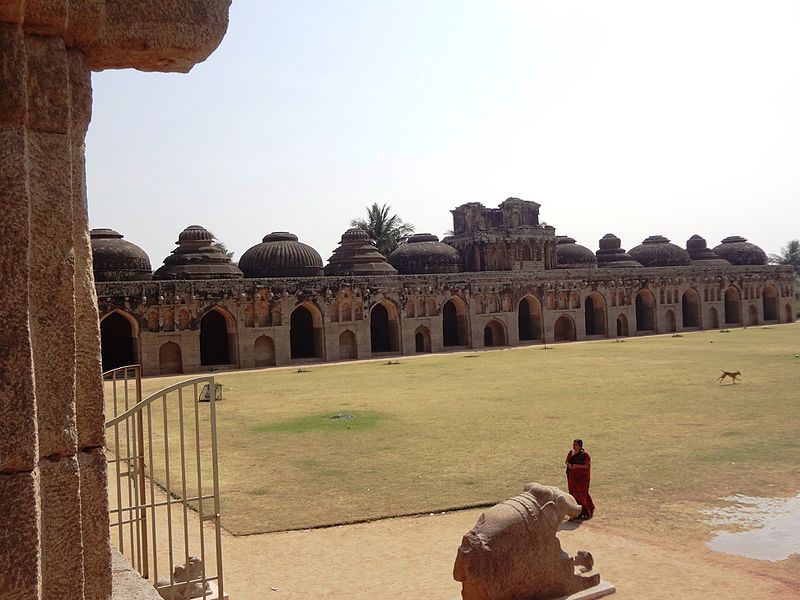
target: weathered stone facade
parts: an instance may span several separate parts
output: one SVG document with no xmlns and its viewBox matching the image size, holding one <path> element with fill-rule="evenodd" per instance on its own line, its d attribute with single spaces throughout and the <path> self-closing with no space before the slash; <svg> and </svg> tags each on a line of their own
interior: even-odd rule
<svg viewBox="0 0 800 600">
<path fill-rule="evenodd" d="M 733 265 L 718 258 L 696 237 L 691 245 L 705 248 L 699 260 L 690 262 L 687 251 L 654 235 L 639 254 L 662 265 L 672 257 L 683 266 L 642 266 L 619 249 L 619 239 L 604 236 L 597 256 L 613 255 L 614 259 L 586 268 L 565 268 L 558 259 L 585 265 L 589 251 L 565 237 L 558 246 L 553 227 L 538 225 L 538 204 L 509 198 L 490 223 L 487 210 L 474 203 L 453 210 L 459 234 L 447 239 L 464 259 L 477 256 L 483 270 L 412 274 L 352 274 L 310 277 L 248 277 L 231 279 L 109 281 L 96 283 L 104 334 L 104 358 L 107 367 L 140 361 L 146 375 L 194 372 L 219 368 L 251 368 L 463 349 L 619 337 L 794 321 L 794 276 L 791 268 L 758 264 Z M 282 274 L 291 271 L 288 257 L 296 256 L 300 269 L 308 269 L 306 253 L 285 251 L 281 256 Z M 432 261 L 440 261 L 442 243 L 425 241 L 431 246 Z M 484 215 L 478 229 L 459 228 L 459 222 L 477 223 L 475 215 Z M 347 247 L 357 236 L 349 231 L 341 242 Z M 416 255 L 412 263 L 422 272 L 427 268 Z M 361 272 L 370 266 L 361 261 L 352 272 Z M 498 259 L 505 270 L 488 270 Z M 437 262 L 443 272 L 452 266 Z"/>
</svg>

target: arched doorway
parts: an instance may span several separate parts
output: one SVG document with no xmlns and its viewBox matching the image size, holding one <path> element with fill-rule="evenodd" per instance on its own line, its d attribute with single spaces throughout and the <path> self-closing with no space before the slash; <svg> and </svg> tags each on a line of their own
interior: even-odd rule
<svg viewBox="0 0 800 600">
<path fill-rule="evenodd" d="M 394 306 L 386 306 L 382 301 L 373 306 L 370 312 L 370 323 L 371 349 L 372 353 L 391 352 L 399 352 L 398 327 Z"/>
<path fill-rule="evenodd" d="M 617 337 L 626 337 L 629 335 L 628 322 L 626 316 L 621 314 L 617 317 L 616 324 Z"/>
<path fill-rule="evenodd" d="M 584 316 L 587 336 L 606 335 L 606 328 L 605 301 L 602 295 L 597 292 L 593 292 L 585 299 L 584 306 Z"/>
<path fill-rule="evenodd" d="M 772 285 L 764 287 L 762 294 L 762 298 L 764 321 L 773 322 L 778 322 L 778 297 L 776 288 Z"/>
<path fill-rule="evenodd" d="M 674 313 L 670 308 L 665 314 L 665 323 L 666 331 L 670 333 L 676 332 L 676 318 Z"/>
<path fill-rule="evenodd" d="M 682 309 L 682 326 L 684 329 L 689 328 L 701 328 L 700 315 L 700 297 L 698 293 L 695 289 L 690 288 L 685 291 L 682 297 L 681 305 Z"/>
<path fill-rule="evenodd" d="M 415 331 L 415 352 L 420 353 L 431 352 L 430 333 L 428 329 L 423 326 L 419 326 Z"/>
<path fill-rule="evenodd" d="M 263 335 L 256 339 L 254 344 L 255 366 L 260 367 L 275 366 L 276 362 L 275 355 L 275 350 L 274 343 L 271 337 Z"/>
<path fill-rule="evenodd" d="M 729 287 L 725 292 L 724 298 L 725 318 L 725 322 L 728 324 L 741 324 L 741 312 L 740 295 L 739 290 L 735 287 Z"/>
<path fill-rule="evenodd" d="M 106 371 L 120 367 L 137 363 L 131 322 L 121 314 L 115 311 L 106 316 L 100 323 L 101 341 L 102 371 Z"/>
<path fill-rule="evenodd" d="M 748 325 L 753 326 L 759 324 L 758 312 L 756 306 L 750 303 L 748 310 Z"/>
<path fill-rule="evenodd" d="M 568 315 L 563 315 L 557 319 L 554 326 L 554 338 L 556 342 L 575 341 L 576 338 L 574 322 Z"/>
<path fill-rule="evenodd" d="M 200 325 L 200 337 L 201 365 L 218 365 L 231 363 L 230 354 L 228 330 L 225 318 L 219 311 L 212 309 L 205 314 L 201 320 Z"/>
<path fill-rule="evenodd" d="M 443 328 L 443 342 L 445 347 L 452 346 L 468 346 L 466 307 L 461 301 L 451 297 L 444 305 L 442 310 Z"/>
<path fill-rule="evenodd" d="M 501 322 L 493 318 L 486 326 L 484 330 L 484 347 L 505 346 L 506 344 L 505 328 Z"/>
<path fill-rule="evenodd" d="M 159 375 L 179 374 L 183 374 L 182 356 L 182 352 L 180 347 L 177 343 L 171 342 L 167 342 L 160 347 L 159 352 Z"/>
<path fill-rule="evenodd" d="M 321 327 L 316 327 L 314 316 L 309 308 L 304 305 L 300 305 L 292 312 L 290 322 L 290 333 L 291 359 L 317 358 L 321 358 Z"/>
<path fill-rule="evenodd" d="M 636 326 L 637 332 L 654 332 L 656 328 L 655 321 L 655 298 L 650 290 L 644 289 L 637 294 L 635 302 L 636 322 Z"/>
<path fill-rule="evenodd" d="M 717 309 L 713 307 L 709 310 L 710 326 L 713 329 L 719 329 L 719 317 Z"/>
<path fill-rule="evenodd" d="M 541 304 L 536 297 L 528 295 L 519 302 L 518 309 L 518 314 L 519 336 L 520 341 L 542 340 Z"/>
<path fill-rule="evenodd" d="M 339 339 L 339 352 L 340 360 L 350 360 L 358 358 L 356 337 L 353 331 L 347 329 L 340 334 Z"/>
</svg>

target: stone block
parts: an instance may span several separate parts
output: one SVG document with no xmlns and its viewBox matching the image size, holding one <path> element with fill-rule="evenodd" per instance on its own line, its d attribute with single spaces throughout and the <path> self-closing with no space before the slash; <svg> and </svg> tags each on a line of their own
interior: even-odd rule
<svg viewBox="0 0 800 600">
<path fill-rule="evenodd" d="M 25 0 L 4 0 L 0 5 L 0 22 L 6 23 L 21 24 L 23 19 L 23 15 Z"/>
<path fill-rule="evenodd" d="M 66 30 L 67 18 L 67 0 L 27 0 L 25 4 L 23 25 L 26 33 L 33 33 L 43 35 L 63 36 Z"/>
<path fill-rule="evenodd" d="M 41 600 L 63 600 L 68 598 L 83 599 L 83 562 L 81 521 L 79 517 L 81 509 L 78 460 L 74 455 L 53 460 L 46 459 L 40 461 L 41 540 L 42 590 Z"/>
<path fill-rule="evenodd" d="M 24 123 L 27 112 L 27 67 L 25 39 L 21 29 L 13 24 L 0 23 L 0 68 L 0 123 Z"/>
<path fill-rule="evenodd" d="M 0 474 L 0 524 L 0 573 L 0 587 L 3 591 L 4 596 L 12 598 L 38 598 L 38 589 L 40 570 L 39 521 L 38 511 L 39 507 L 36 471 L 8 475 Z"/>
<path fill-rule="evenodd" d="M 68 455 L 76 453 L 77 437 L 75 418 L 75 343 L 74 258 L 72 223 L 71 146 L 66 135 L 39 133 L 28 133 L 28 152 L 30 169 L 29 190 L 31 201 L 30 224 L 30 326 L 35 376 L 40 458 L 54 454 Z"/>
<path fill-rule="evenodd" d="M 106 456 L 102 447 L 80 452 L 78 456 L 80 473 L 81 514 L 84 556 L 84 594 L 86 598 L 109 598 L 111 593 L 111 551 L 108 533 L 109 527 Z"/>
<path fill-rule="evenodd" d="M 102 29 L 105 11 L 105 0 L 68 0 L 68 20 L 65 40 L 70 48 L 79 45 L 89 45 L 98 39 Z"/>
<path fill-rule="evenodd" d="M 62 39 L 50 36 L 25 35 L 28 68 L 27 87 L 28 109 L 28 126 L 32 131 L 67 134 L 70 121 L 69 82 L 67 55 Z"/>
<path fill-rule="evenodd" d="M 30 471 L 37 465 L 36 408 L 29 328 L 28 285 L 29 208 L 27 191 L 26 136 L 22 126 L 0 124 L 0 189 L 2 193 L 3 209 L 0 213 L 0 229 L 3 233 L 0 239 L 0 280 L 3 284 L 0 305 L 0 376 L 0 472 L 13 471 Z"/>
<path fill-rule="evenodd" d="M 227 29 L 230 0 L 197 0 L 191 3 L 179 0 L 106 0 L 104 27 L 98 41 L 83 47 L 93 71 L 111 68 L 133 68 L 145 71 L 188 72 L 196 63 L 204 61 L 219 44 Z"/>
<path fill-rule="evenodd" d="M 70 50 L 67 54 L 69 76 L 70 112 L 71 139 L 74 146 L 78 146 L 81 153 L 91 116 L 92 102 L 91 72 L 84 56 L 80 51 Z M 84 190 L 85 174 L 82 169 L 80 173 L 74 173 L 73 181 Z M 81 160 L 81 166 L 83 166 L 83 160 Z"/>
</svg>

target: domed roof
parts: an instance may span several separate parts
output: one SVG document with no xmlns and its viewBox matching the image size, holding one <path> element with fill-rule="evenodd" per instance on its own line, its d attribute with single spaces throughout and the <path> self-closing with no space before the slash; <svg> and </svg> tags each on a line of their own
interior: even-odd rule
<svg viewBox="0 0 800 600">
<path fill-rule="evenodd" d="M 687 251 L 672 243 L 666 237 L 659 235 L 654 235 L 647 238 L 639 245 L 629 251 L 631 257 L 646 267 L 681 266 L 685 266 L 690 264 L 690 258 Z"/>
<path fill-rule="evenodd" d="M 141 248 L 130 242 L 123 240 L 124 236 L 111 229 L 103 228 L 97 228 L 90 231 L 94 277 L 95 281 L 127 281 L 150 280 L 152 276 L 151 264 L 148 256 Z"/>
<path fill-rule="evenodd" d="M 456 249 L 446 243 L 440 242 L 438 237 L 429 233 L 419 233 L 411 236 L 390 255 L 388 261 L 402 274 L 428 274 L 453 273 L 461 271 L 461 258 Z"/>
<path fill-rule="evenodd" d="M 391 275 L 397 273 L 396 269 L 387 262 L 386 258 L 379 252 L 366 231 L 360 228 L 350 228 L 342 235 L 340 244 L 334 251 L 324 271 L 327 276 L 346 275 Z"/>
<path fill-rule="evenodd" d="M 706 240 L 695 233 L 686 243 L 686 249 L 690 256 L 692 265 L 705 266 L 722 266 L 731 265 L 728 261 L 717 256 L 714 251 L 708 248 Z"/>
<path fill-rule="evenodd" d="M 556 236 L 556 244 L 557 268 L 595 268 L 597 265 L 597 259 L 594 253 L 589 249 L 581 245 L 577 244 L 575 239 L 567 236 Z"/>
<path fill-rule="evenodd" d="M 621 240 L 613 234 L 609 233 L 599 240 L 599 250 L 595 253 L 598 263 L 598 267 L 605 268 L 631 268 L 642 267 L 642 264 L 633 259 L 625 250 L 621 248 Z"/>
<path fill-rule="evenodd" d="M 713 249 L 714 253 L 734 265 L 763 265 L 767 264 L 767 257 L 764 251 L 759 247 L 749 242 L 744 238 L 740 236 L 731 236 L 722 240 L 721 244 Z"/>
<path fill-rule="evenodd" d="M 323 268 L 322 259 L 319 253 L 309 245 L 299 242 L 297 236 L 288 232 L 272 232 L 264 237 L 261 243 L 249 248 L 240 258 L 239 265 L 247 278 L 296 277 L 319 277 L 323 275 Z"/>
<path fill-rule="evenodd" d="M 214 240 L 213 234 L 201 226 L 192 225 L 182 231 L 176 243 L 178 247 L 168 256 L 164 260 L 164 265 L 154 272 L 153 278 L 158 280 L 217 279 L 242 278 L 242 273 L 236 265 L 221 251 L 213 246 Z"/>
</svg>

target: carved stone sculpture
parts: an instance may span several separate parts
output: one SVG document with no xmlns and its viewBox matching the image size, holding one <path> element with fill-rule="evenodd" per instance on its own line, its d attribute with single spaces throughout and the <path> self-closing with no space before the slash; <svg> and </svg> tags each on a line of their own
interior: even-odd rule
<svg viewBox="0 0 800 600">
<path fill-rule="evenodd" d="M 210 586 L 206 583 L 204 588 L 202 581 L 203 565 L 202 560 L 196 557 L 189 557 L 188 561 L 185 566 L 179 565 L 174 568 L 173 572 L 172 583 L 167 579 L 159 579 L 156 585 L 158 591 L 162 598 L 166 600 L 188 600 L 202 596 L 211 592 Z"/>
<path fill-rule="evenodd" d="M 571 495 L 557 488 L 531 483 L 526 485 L 523 493 L 491 507 L 482 514 L 475 527 L 464 536 L 456 557 L 453 574 L 456 581 L 462 582 L 462 600 L 534 600 L 556 598 L 572 594 L 599 584 L 600 575 L 590 572 L 594 561 L 588 552 L 580 551 L 574 559 L 562 550 L 555 531 L 565 518 L 581 515 L 581 508 Z"/>
</svg>

